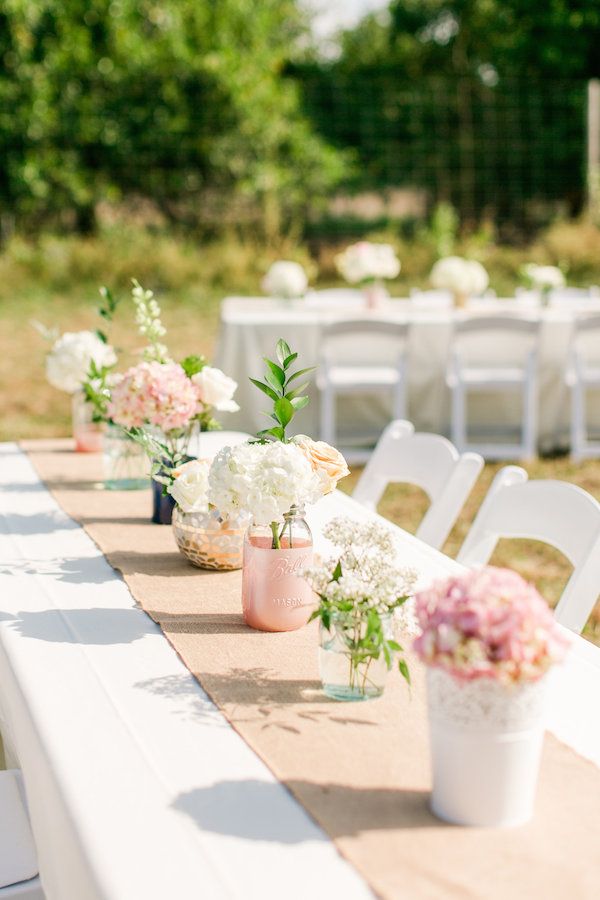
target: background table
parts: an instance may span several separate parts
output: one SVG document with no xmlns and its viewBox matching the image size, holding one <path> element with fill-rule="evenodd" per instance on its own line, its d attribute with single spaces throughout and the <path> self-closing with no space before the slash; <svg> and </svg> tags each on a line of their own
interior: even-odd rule
<svg viewBox="0 0 600 900">
<path fill-rule="evenodd" d="M 28 461 L 15 445 L 0 445 L 0 718 L 9 753 L 22 766 L 47 900 L 186 900 L 199 897 L 279 900 L 285 878 L 286 898 L 345 897 L 353 900 L 372 896 L 360 878 L 338 855 L 332 844 L 229 725 L 179 660 L 156 625 L 135 604 L 124 583 L 83 530 L 59 509 Z M 552 681 L 551 728 L 557 735 L 600 765 L 600 730 L 596 704 L 600 683 L 600 651 L 578 638 L 570 659 Z M 418 569 L 421 584 L 461 569 L 458 564 L 398 529 L 400 560 Z M 364 520 L 373 516 L 349 498 L 336 492 L 314 507 L 309 514 L 317 548 L 323 550 L 322 525 L 334 515 L 345 513 Z M 272 785 L 268 800 L 256 794 L 256 783 Z M 225 796 L 218 785 L 234 783 Z"/>
<path fill-rule="evenodd" d="M 473 304 L 466 310 L 440 310 L 416 307 L 410 300 L 390 300 L 375 316 L 411 324 L 408 345 L 408 416 L 419 430 L 449 434 L 449 393 L 445 385 L 445 372 L 451 343 L 453 323 L 458 319 L 481 313 L 536 316 L 541 322 L 541 345 L 539 363 L 539 444 L 542 449 L 568 446 L 570 411 L 565 375 L 574 318 L 578 311 L 600 311 L 600 302 L 564 309 L 537 309 L 523 300 L 488 300 Z M 368 315 L 356 302 L 350 300 L 346 309 L 339 303 L 331 304 L 314 300 L 285 301 L 246 297 L 231 297 L 223 300 L 216 364 L 238 382 L 237 400 L 241 408 L 239 413 L 227 416 L 226 426 L 253 432 L 265 427 L 266 418 L 261 413 L 269 402 L 248 380 L 248 376 L 261 377 L 263 370 L 262 356 L 273 356 L 277 340 L 283 336 L 298 354 L 301 367 L 317 365 L 323 328 L 331 322 Z M 383 398 L 351 398 L 339 400 L 340 441 L 350 433 L 372 437 L 378 435 L 391 417 L 391 405 Z M 504 393 L 473 399 L 470 421 L 485 434 L 502 434 L 506 427 L 520 422 L 520 402 Z M 299 430 L 312 435 L 318 435 L 318 393 L 313 383 L 310 389 L 311 403 L 297 419 Z M 502 357 L 502 347 L 490 343 L 490 360 Z M 589 408 L 596 421 L 600 421 L 600 402 Z M 360 356 L 360 339 L 357 343 L 357 360 Z"/>
</svg>

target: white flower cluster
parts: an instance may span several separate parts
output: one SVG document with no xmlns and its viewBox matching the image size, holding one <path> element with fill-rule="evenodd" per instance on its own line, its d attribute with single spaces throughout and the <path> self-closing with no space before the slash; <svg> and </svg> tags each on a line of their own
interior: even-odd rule
<svg viewBox="0 0 600 900">
<path fill-rule="evenodd" d="M 211 366 L 204 366 L 199 372 L 192 376 L 191 380 L 197 390 L 199 402 L 208 409 L 213 408 L 218 411 L 229 412 L 237 412 L 239 408 L 238 404 L 233 400 L 233 396 L 238 386 L 236 382 L 219 369 Z"/>
<path fill-rule="evenodd" d="M 104 342 L 94 333 L 88 330 L 80 332 L 66 332 L 56 341 L 46 359 L 46 373 L 49 383 L 54 387 L 68 393 L 74 393 L 80 389 L 87 376 L 92 359 L 98 368 L 113 366 L 117 361 L 115 353 L 112 347 Z"/>
<path fill-rule="evenodd" d="M 482 294 L 488 286 L 489 278 L 485 269 L 479 262 L 456 256 L 450 256 L 438 260 L 434 265 L 430 274 L 430 281 L 434 288 L 447 291 L 465 296 L 474 296 Z"/>
<path fill-rule="evenodd" d="M 361 241 L 347 247 L 343 252 L 335 257 L 335 262 L 339 272 L 345 280 L 351 284 L 359 284 L 374 280 L 393 279 L 399 274 L 401 266 L 393 247 L 389 244 Z"/>
<path fill-rule="evenodd" d="M 281 260 L 272 264 L 262 283 L 263 289 L 273 297 L 291 299 L 300 297 L 304 295 L 308 286 L 308 281 L 304 268 L 298 263 L 293 261 Z"/>
<path fill-rule="evenodd" d="M 163 363 L 169 361 L 168 348 L 159 340 L 167 333 L 161 321 L 161 311 L 152 291 L 144 289 L 135 278 L 133 282 L 132 296 L 136 311 L 136 324 L 141 335 L 147 338 L 149 345 L 144 352 L 144 359 L 149 362 L 155 361 Z"/>
<path fill-rule="evenodd" d="M 167 489 L 169 493 L 174 499 L 181 510 L 185 513 L 206 513 L 209 507 L 208 492 L 208 477 L 210 466 L 210 461 L 205 459 L 194 459 L 180 466 L 174 471 L 175 479 Z"/>
<path fill-rule="evenodd" d="M 524 273 L 527 279 L 536 290 L 546 291 L 554 289 L 559 289 L 565 286 L 565 279 L 563 273 L 558 267 L 533 264 L 529 264 L 524 267 Z"/>
<path fill-rule="evenodd" d="M 269 524 L 276 521 L 282 521 L 284 514 L 294 505 L 302 505 L 316 502 L 322 495 L 319 478 L 313 471 L 310 463 L 296 445 L 276 441 L 264 444 L 243 444 L 222 449 L 214 459 L 209 473 L 210 501 L 224 516 L 234 517 L 244 512 L 252 514 L 255 524 Z"/>
<path fill-rule="evenodd" d="M 396 565 L 396 547 L 391 530 L 377 522 L 357 522 L 344 517 L 332 520 L 324 529 L 323 535 L 342 550 L 339 556 L 305 570 L 305 577 L 316 592 L 332 602 L 344 601 L 363 604 L 375 609 L 381 614 L 392 609 L 400 597 L 410 595 L 413 591 L 417 574 L 411 569 Z M 396 615 L 399 628 L 410 633 L 418 633 L 414 611 L 414 601 L 410 599 L 397 609 Z M 332 580 L 338 561 L 343 575 L 336 581 Z"/>
</svg>

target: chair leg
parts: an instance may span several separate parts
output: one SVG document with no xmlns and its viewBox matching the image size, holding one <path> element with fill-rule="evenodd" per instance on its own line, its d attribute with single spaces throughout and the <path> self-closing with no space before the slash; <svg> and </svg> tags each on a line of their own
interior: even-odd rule
<svg viewBox="0 0 600 900">
<path fill-rule="evenodd" d="M 466 445 L 466 423 L 465 410 L 466 408 L 464 388 L 462 384 L 458 383 L 452 386 L 451 405 L 451 433 L 452 441 L 456 447 L 460 452 L 464 452 Z"/>
<path fill-rule="evenodd" d="M 321 395 L 321 420 L 320 425 L 321 439 L 335 447 L 335 395 L 331 385 L 326 383 Z"/>
<path fill-rule="evenodd" d="M 405 381 L 402 377 L 395 386 L 393 392 L 393 420 L 402 420 L 406 418 L 406 396 Z"/>
<path fill-rule="evenodd" d="M 524 384 L 523 401 L 522 446 L 522 450 L 523 454 L 526 459 L 532 459 L 536 456 L 537 444 L 537 393 L 535 380 L 528 375 Z"/>
<path fill-rule="evenodd" d="M 584 446 L 586 442 L 587 432 L 585 417 L 585 399 L 584 388 L 579 380 L 571 387 L 571 456 L 574 462 L 579 462 L 583 455 Z"/>
</svg>

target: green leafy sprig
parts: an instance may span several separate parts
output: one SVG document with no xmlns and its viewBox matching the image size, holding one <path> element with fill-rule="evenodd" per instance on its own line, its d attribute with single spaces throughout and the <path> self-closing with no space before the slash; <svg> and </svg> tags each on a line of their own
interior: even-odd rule
<svg viewBox="0 0 600 900">
<path fill-rule="evenodd" d="M 121 299 L 115 297 L 108 287 L 102 285 L 99 290 L 101 301 L 98 307 L 98 314 L 107 324 L 111 324 Z M 103 343 L 108 343 L 108 338 L 105 332 L 100 328 L 96 330 L 96 334 Z"/>
<path fill-rule="evenodd" d="M 303 393 L 309 385 L 309 380 L 299 384 L 294 384 L 303 376 L 313 371 L 315 367 L 309 367 L 290 372 L 291 367 L 298 357 L 298 353 L 292 352 L 286 341 L 280 338 L 276 346 L 276 361 L 263 357 L 267 367 L 263 382 L 250 377 L 250 381 L 273 401 L 273 411 L 265 414 L 276 423 L 269 428 L 259 431 L 257 437 L 265 439 L 272 439 L 286 443 L 286 429 L 296 413 L 308 405 L 309 397 Z"/>
<path fill-rule="evenodd" d="M 144 427 L 134 427 L 127 429 L 123 429 L 127 435 L 144 449 L 150 461 L 151 467 L 150 472 L 151 478 L 163 485 L 163 493 L 167 493 L 167 487 L 173 483 L 174 479 L 173 470 L 177 469 L 186 459 L 185 454 L 175 444 L 168 444 L 157 437 Z"/>
</svg>

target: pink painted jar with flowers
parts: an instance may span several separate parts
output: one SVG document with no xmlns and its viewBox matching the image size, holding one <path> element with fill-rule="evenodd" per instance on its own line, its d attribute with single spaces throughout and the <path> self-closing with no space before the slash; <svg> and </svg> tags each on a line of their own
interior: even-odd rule
<svg viewBox="0 0 600 900">
<path fill-rule="evenodd" d="M 421 631 L 414 648 L 428 668 L 427 685 L 433 780 L 431 810 L 440 818 L 460 825 L 506 827 L 521 825 L 532 818 L 544 730 L 545 676 L 552 665 L 563 659 L 568 643 L 548 606 L 536 589 L 511 570 L 488 567 L 443 580 L 416 595 L 416 614 Z"/>
</svg>

